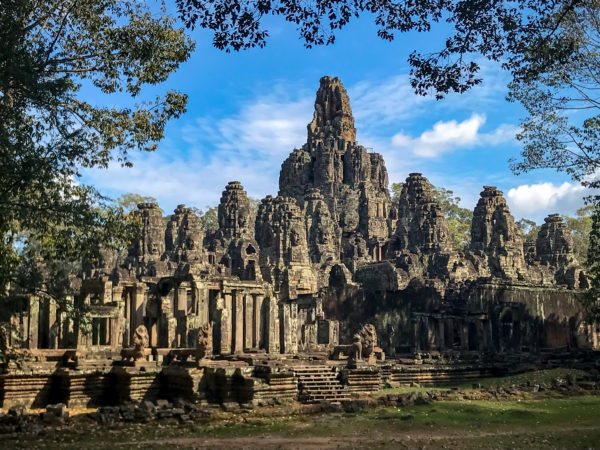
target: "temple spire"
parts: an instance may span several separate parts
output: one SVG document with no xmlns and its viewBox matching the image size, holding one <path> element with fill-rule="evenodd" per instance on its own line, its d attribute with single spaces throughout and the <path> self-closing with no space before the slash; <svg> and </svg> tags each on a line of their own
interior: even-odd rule
<svg viewBox="0 0 600 450">
<path fill-rule="evenodd" d="M 317 140 L 325 140 L 329 138 L 342 139 L 348 142 L 352 142 L 356 141 L 356 131 L 354 125 L 354 120 L 348 95 L 341 81 L 337 77 L 323 76 L 320 81 L 320 86 L 317 93 L 315 103 L 315 109 L 313 119 L 308 125 L 308 143 L 310 144 Z"/>
</svg>

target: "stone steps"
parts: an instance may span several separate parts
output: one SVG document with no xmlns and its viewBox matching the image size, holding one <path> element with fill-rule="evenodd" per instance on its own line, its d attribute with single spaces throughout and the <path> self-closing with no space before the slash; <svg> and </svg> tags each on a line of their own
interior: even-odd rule
<svg viewBox="0 0 600 450">
<path fill-rule="evenodd" d="M 337 377 L 337 373 L 326 367 L 318 367 L 306 366 L 304 367 L 297 367 L 291 368 L 298 380 L 299 394 L 299 400 L 305 403 L 315 403 L 325 401 L 336 403 L 350 399 L 350 394 L 340 382 Z"/>
<path fill-rule="evenodd" d="M 366 394 L 378 392 L 381 390 L 381 375 L 377 372 L 359 373 L 349 372 L 346 377 L 346 384 L 349 392 L 359 394 Z"/>
<path fill-rule="evenodd" d="M 292 372 L 284 372 L 282 373 L 272 373 L 267 375 L 264 379 L 258 378 L 253 378 L 253 383 L 244 388 L 249 390 L 244 393 L 251 398 L 254 403 L 259 405 L 263 404 L 286 403 L 296 401 L 298 397 L 298 383 Z"/>
</svg>

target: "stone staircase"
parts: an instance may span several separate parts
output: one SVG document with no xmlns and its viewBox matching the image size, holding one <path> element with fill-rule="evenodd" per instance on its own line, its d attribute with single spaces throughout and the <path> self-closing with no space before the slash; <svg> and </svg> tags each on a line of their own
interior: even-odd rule
<svg viewBox="0 0 600 450">
<path fill-rule="evenodd" d="M 350 394 L 337 378 L 337 373 L 327 366 L 299 366 L 291 368 L 298 381 L 299 396 L 299 400 L 304 403 L 316 403 L 324 401 L 332 403 L 338 403 L 345 400 L 350 400 Z"/>
</svg>

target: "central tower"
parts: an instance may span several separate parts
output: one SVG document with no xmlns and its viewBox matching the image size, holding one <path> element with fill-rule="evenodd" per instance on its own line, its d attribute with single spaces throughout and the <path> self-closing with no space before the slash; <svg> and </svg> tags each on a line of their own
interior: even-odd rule
<svg viewBox="0 0 600 450">
<path fill-rule="evenodd" d="M 307 126 L 308 135 L 306 144 L 292 152 L 282 165 L 279 182 L 279 195 L 293 197 L 302 208 L 309 193 L 318 191 L 327 205 L 336 228 L 336 245 L 341 259 L 353 266 L 359 260 L 380 260 L 382 242 L 389 236 L 388 220 L 390 207 L 390 198 L 388 190 L 388 176 L 382 156 L 376 153 L 370 153 L 356 142 L 356 131 L 348 94 L 338 78 L 326 76 L 320 79 L 320 86 L 316 96 L 313 120 Z"/>
</svg>

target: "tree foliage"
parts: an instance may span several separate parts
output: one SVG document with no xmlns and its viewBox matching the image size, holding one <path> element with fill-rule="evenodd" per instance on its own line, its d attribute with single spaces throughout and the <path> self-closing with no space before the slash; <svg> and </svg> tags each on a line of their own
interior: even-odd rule
<svg viewBox="0 0 600 450">
<path fill-rule="evenodd" d="M 600 257 L 597 255 L 600 255 L 600 208 L 596 207 L 592 213 L 592 226 L 590 231 L 587 264 L 587 272 L 590 282 L 590 288 L 581 299 L 581 301 L 585 309 L 587 320 L 592 323 L 600 324 Z"/>
<path fill-rule="evenodd" d="M 400 199 L 401 192 L 404 185 L 404 182 L 400 182 L 398 183 L 392 183 L 390 190 L 391 198 L 391 199 L 393 203 L 398 203 Z"/>
<path fill-rule="evenodd" d="M 205 210 L 203 210 L 196 208 L 192 208 L 194 212 L 199 218 L 202 230 L 206 234 L 204 235 L 209 235 L 217 231 L 219 227 L 218 218 L 218 206 L 211 207 L 207 206 Z"/>
<path fill-rule="evenodd" d="M 540 228 L 535 221 L 529 219 L 523 218 L 517 221 L 517 225 L 523 235 L 524 242 L 535 245 L 537 238 L 538 233 Z"/>
<path fill-rule="evenodd" d="M 593 217 L 595 209 L 595 205 L 588 205 L 577 209 L 575 218 L 563 214 L 563 218 L 569 229 L 573 240 L 574 252 L 578 261 L 586 266 L 588 257 L 589 249 L 590 234 L 592 230 L 593 221 Z"/>
<path fill-rule="evenodd" d="M 131 231 L 124 208 L 116 207 L 93 188 L 77 182 L 81 168 L 106 167 L 113 159 L 130 166 L 129 153 L 134 150 L 153 151 L 162 137 L 166 123 L 184 112 L 187 99 L 185 95 L 174 91 L 152 98 L 143 96 L 145 86 L 161 83 L 189 56 L 193 46 L 182 30 L 175 29 L 173 19 L 151 12 L 142 0 L 5 0 L 0 3 L 0 180 L 0 297 L 16 286 L 19 265 L 28 263 L 23 249 L 29 249 L 49 264 L 53 261 L 78 261 L 83 257 L 96 258 L 101 246 L 121 246 Z M 101 105 L 112 94 L 118 95 L 121 107 Z"/>
<path fill-rule="evenodd" d="M 600 281 L 599 274 L 600 256 L 597 245 L 600 214 L 600 196 L 594 190 L 600 188 L 598 173 L 600 166 L 600 102 L 598 98 L 600 83 L 600 0 L 582 0 L 572 9 L 561 15 L 552 39 L 527 46 L 523 53 L 524 59 L 532 65 L 538 64 L 540 70 L 533 71 L 526 77 L 514 79 L 510 86 L 509 100 L 521 102 L 527 113 L 521 124 L 521 130 L 517 137 L 523 144 L 521 159 L 512 161 L 512 169 L 517 174 L 537 169 L 552 169 L 565 172 L 579 183 L 593 191 L 586 201 L 594 206 L 578 211 L 578 218 L 567 219 L 573 238 L 578 259 L 587 265 L 592 282 L 586 305 L 591 318 L 600 322 Z M 585 234 L 589 234 L 589 247 L 586 252 L 587 240 Z"/>
<path fill-rule="evenodd" d="M 460 197 L 454 195 L 454 191 L 443 188 L 433 186 L 433 191 L 434 197 L 439 204 L 447 220 L 450 237 L 450 242 L 455 251 L 463 251 L 467 249 L 470 243 L 470 232 L 473 216 L 473 212 L 469 209 L 463 208 L 459 206 L 461 200 Z"/>
<path fill-rule="evenodd" d="M 131 212 L 137 210 L 138 205 L 142 203 L 158 203 L 155 197 L 147 196 L 142 196 L 141 194 L 133 193 L 124 193 L 119 197 L 115 200 L 116 204 L 123 208 L 127 212 Z M 159 208 L 161 213 L 164 211 Z"/>
<path fill-rule="evenodd" d="M 436 52 L 425 54 L 413 51 L 407 60 L 411 66 L 412 85 L 418 93 L 423 95 L 434 92 L 438 98 L 450 92 L 463 92 L 480 82 L 478 60 L 479 54 L 492 61 L 501 61 L 504 68 L 510 71 L 516 80 L 527 79 L 533 73 L 543 71 L 556 60 L 567 58 L 571 52 L 568 46 L 555 45 L 555 36 L 565 16 L 579 8 L 583 0 L 521 0 L 507 1 L 485 0 L 419 0 L 409 1 L 317 0 L 309 2 L 294 0 L 176 0 L 180 16 L 189 27 L 201 27 L 214 32 L 213 43 L 216 48 L 229 51 L 265 46 L 269 34 L 266 23 L 269 16 L 276 16 L 296 25 L 299 37 L 308 48 L 319 45 L 334 44 L 336 33 L 361 15 L 373 18 L 380 38 L 391 41 L 399 34 L 412 31 L 429 32 L 437 23 L 446 23 L 452 31 Z M 546 49 L 550 44 L 555 52 L 551 54 L 534 49 Z M 533 48 L 536 54 L 536 59 L 528 58 Z"/>
<path fill-rule="evenodd" d="M 531 49 L 527 55 L 528 59 L 544 58 L 549 61 L 544 70 L 529 78 L 514 81 L 510 86 L 511 90 L 509 99 L 519 101 L 527 111 L 527 116 L 522 120 L 521 131 L 517 137 L 523 142 L 522 159 L 513 161 L 513 171 L 519 173 L 541 168 L 548 168 L 564 171 L 589 188 L 599 188 L 600 182 L 596 174 L 600 166 L 600 102 L 597 93 L 600 88 L 600 2 L 596 0 L 582 1 L 576 10 L 565 15 L 556 33 L 556 39 L 541 48 Z M 552 58 L 555 54 L 560 55 L 566 52 L 568 48 L 568 58 Z"/>
</svg>

